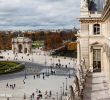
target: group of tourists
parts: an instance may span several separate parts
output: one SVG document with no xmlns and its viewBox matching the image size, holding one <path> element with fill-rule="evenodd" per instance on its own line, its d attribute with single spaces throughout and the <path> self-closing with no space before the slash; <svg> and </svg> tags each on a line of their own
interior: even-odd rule
<svg viewBox="0 0 110 100">
<path fill-rule="evenodd" d="M 7 88 L 14 89 L 16 86 L 15 82 L 14 84 L 8 84 L 7 82 L 6 87 Z"/>
<path fill-rule="evenodd" d="M 30 99 L 33 100 L 33 99 L 38 100 L 42 99 L 44 95 L 45 98 L 46 100 L 47 97 L 51 97 L 52 95 L 51 89 L 50 91 L 47 91 L 46 89 L 45 94 L 43 94 L 40 90 L 36 89 L 36 92 L 34 92 L 30 95 Z M 26 94 L 24 94 L 24 99 L 26 99 Z"/>
</svg>

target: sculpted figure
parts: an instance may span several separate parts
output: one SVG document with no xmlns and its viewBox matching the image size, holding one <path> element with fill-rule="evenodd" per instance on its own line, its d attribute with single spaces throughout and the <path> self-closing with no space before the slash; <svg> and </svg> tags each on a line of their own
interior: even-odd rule
<svg viewBox="0 0 110 100">
<path fill-rule="evenodd" d="M 87 0 L 81 0 L 81 5 L 80 3 L 81 7 L 82 8 L 86 8 L 88 5 Z"/>
</svg>

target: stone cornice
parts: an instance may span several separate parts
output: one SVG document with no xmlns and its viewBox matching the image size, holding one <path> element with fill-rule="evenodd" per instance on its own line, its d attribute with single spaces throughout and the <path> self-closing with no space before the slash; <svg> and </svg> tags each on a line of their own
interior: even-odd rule
<svg viewBox="0 0 110 100">
<path fill-rule="evenodd" d="M 95 38 L 93 39 L 98 38 L 103 38 L 105 36 L 101 35 L 85 35 L 87 36 L 83 35 L 80 35 L 79 39 L 80 38 Z"/>
<path fill-rule="evenodd" d="M 102 21 L 101 17 L 90 17 L 88 18 L 80 18 L 80 22 L 83 23 L 91 23 L 98 22 L 102 22 Z"/>
</svg>

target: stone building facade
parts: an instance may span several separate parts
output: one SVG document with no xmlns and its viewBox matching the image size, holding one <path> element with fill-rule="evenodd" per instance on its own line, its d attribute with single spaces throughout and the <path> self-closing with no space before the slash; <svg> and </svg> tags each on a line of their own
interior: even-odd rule
<svg viewBox="0 0 110 100">
<path fill-rule="evenodd" d="M 12 41 L 12 47 L 13 53 L 25 53 L 30 54 L 31 53 L 32 43 L 31 39 L 24 37 L 15 37 L 17 38 L 13 38 Z"/>
<path fill-rule="evenodd" d="M 77 48 L 78 50 L 77 59 L 77 63 L 80 64 L 81 64 L 82 59 L 85 62 L 85 66 L 87 69 L 91 67 L 92 71 L 95 72 L 105 72 L 106 76 L 110 83 L 110 0 L 81 0 L 80 9 L 80 31 L 78 39 L 78 44 Z"/>
</svg>

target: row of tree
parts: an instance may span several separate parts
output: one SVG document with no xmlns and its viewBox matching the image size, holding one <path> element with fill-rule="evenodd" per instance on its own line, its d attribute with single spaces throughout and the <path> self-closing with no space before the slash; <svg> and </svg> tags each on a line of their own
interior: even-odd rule
<svg viewBox="0 0 110 100">
<path fill-rule="evenodd" d="M 9 31 L 9 32 L 2 31 L 1 33 L 0 31 L 0 50 L 1 50 L 5 49 L 3 50 L 11 49 L 12 44 L 11 42 L 13 37 L 22 36 L 29 37 L 29 38 L 33 40 L 31 41 L 36 41 L 40 40 L 38 41 L 43 40 L 44 42 L 44 46 L 46 50 L 54 49 L 59 47 L 62 46 L 65 41 L 75 41 L 77 37 L 75 35 L 76 33 L 71 31 L 67 32 L 63 31 L 57 32 L 58 31 L 54 32 L 47 31 L 49 32 L 42 31 L 28 32 L 29 31 L 25 32 L 17 31 L 19 32 L 13 32 Z"/>
</svg>

